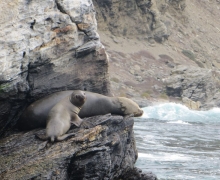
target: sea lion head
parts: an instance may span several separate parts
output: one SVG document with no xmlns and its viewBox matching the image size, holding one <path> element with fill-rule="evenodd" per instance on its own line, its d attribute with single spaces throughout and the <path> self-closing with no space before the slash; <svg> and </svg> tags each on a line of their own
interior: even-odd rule
<svg viewBox="0 0 220 180">
<path fill-rule="evenodd" d="M 133 114 L 135 116 L 133 117 L 138 117 L 143 115 L 143 110 L 141 109 L 140 108 L 137 103 L 136 103 L 130 99 L 123 97 L 118 97 L 119 101 L 121 105 L 121 109 L 124 113 L 124 115 L 129 115 Z"/>
<path fill-rule="evenodd" d="M 86 100 L 86 97 L 85 92 L 78 90 L 75 91 L 71 94 L 70 101 L 72 104 L 80 108 L 82 107 Z"/>
</svg>

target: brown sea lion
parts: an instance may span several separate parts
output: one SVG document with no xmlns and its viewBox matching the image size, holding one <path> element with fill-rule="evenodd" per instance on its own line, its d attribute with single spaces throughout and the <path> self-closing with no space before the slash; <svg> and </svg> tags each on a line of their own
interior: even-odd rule
<svg viewBox="0 0 220 180">
<path fill-rule="evenodd" d="M 83 91 L 86 95 L 87 100 L 86 101 L 82 107 L 79 113 L 79 118 L 89 117 L 97 115 L 104 115 L 109 113 L 119 115 L 125 116 L 134 114 L 133 115 L 136 117 L 140 116 L 144 113 L 143 112 L 137 104 L 133 101 L 127 98 L 123 97 L 110 97 L 99 94 L 86 91 Z M 28 130 L 41 127 L 45 127 L 46 125 L 46 119 L 50 110 L 51 110 L 53 106 L 61 100 L 75 91 L 76 90 L 71 90 L 73 91 L 63 91 L 54 93 L 39 100 L 33 103 L 26 109 L 18 122 L 18 127 L 19 125 L 20 129 Z"/>
<path fill-rule="evenodd" d="M 133 115 L 136 117 L 140 116 L 143 114 L 143 110 L 141 110 L 139 106 L 133 101 L 130 99 L 123 97 L 110 97 L 95 93 L 85 91 L 87 97 L 87 101 L 86 102 L 83 106 L 80 112 L 79 111 L 79 116 L 83 118 L 85 117 L 89 117 L 97 115 L 104 115 L 110 113 L 112 114 L 125 116 L 129 115 Z"/>
<path fill-rule="evenodd" d="M 45 137 L 41 137 L 37 135 L 38 139 L 45 140 L 53 142 L 56 140 L 57 141 L 61 141 L 67 138 L 67 137 L 75 135 L 74 133 L 66 134 L 65 133 L 70 129 L 71 125 L 71 124 L 75 124 L 78 128 L 82 122 L 82 120 L 78 115 L 79 112 L 83 104 L 85 103 L 86 97 L 85 93 L 81 91 L 74 91 L 74 92 L 57 103 L 49 112 L 47 120 L 46 132 L 46 136 Z"/>
</svg>

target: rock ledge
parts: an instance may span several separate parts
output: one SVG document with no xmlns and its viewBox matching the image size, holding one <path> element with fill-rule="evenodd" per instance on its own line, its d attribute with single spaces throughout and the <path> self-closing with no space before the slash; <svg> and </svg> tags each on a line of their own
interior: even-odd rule
<svg viewBox="0 0 220 180">
<path fill-rule="evenodd" d="M 83 119 L 91 127 L 87 129 L 81 128 L 74 128 L 69 131 L 71 132 L 75 132 L 76 136 L 61 142 L 57 142 L 53 144 L 49 143 L 45 149 L 39 151 L 38 149 L 43 142 L 35 138 L 34 134 L 44 134 L 46 129 L 39 129 L 27 132 L 19 132 L 0 140 L 0 179 L 4 180 L 8 179 L 12 180 L 27 179 L 75 179 L 79 180 L 104 179 L 106 180 L 111 179 L 126 179 L 157 180 L 156 176 L 151 173 L 147 174 L 140 173 L 142 172 L 133 166 L 137 158 L 137 151 L 133 131 L 134 118 L 124 118 L 120 116 L 112 116 L 110 114 L 103 116 L 99 116 Z"/>
</svg>

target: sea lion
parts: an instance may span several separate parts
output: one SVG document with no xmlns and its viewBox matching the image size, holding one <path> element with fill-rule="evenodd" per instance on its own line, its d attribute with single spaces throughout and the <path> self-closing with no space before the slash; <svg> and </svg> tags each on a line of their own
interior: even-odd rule
<svg viewBox="0 0 220 180">
<path fill-rule="evenodd" d="M 140 116 L 143 114 L 143 110 L 141 110 L 139 106 L 135 102 L 130 99 L 123 97 L 110 97 L 95 93 L 85 91 L 86 97 L 87 95 L 87 100 L 86 102 L 79 113 L 79 115 L 81 118 L 94 116 L 97 115 L 104 115 L 109 113 L 117 115 L 127 116 L 129 115 L 133 115 L 136 117 Z"/>
<path fill-rule="evenodd" d="M 71 123 L 76 125 L 78 127 L 82 123 L 82 119 L 78 116 L 78 114 L 82 106 L 85 102 L 86 98 L 85 93 L 81 91 L 74 91 L 74 92 L 57 103 L 49 112 L 47 120 L 46 133 L 46 137 L 41 137 L 37 135 L 35 136 L 42 140 L 45 140 L 53 142 L 56 140 L 57 141 L 61 141 L 67 138 L 67 137 L 75 135 L 74 133 L 66 134 L 65 133 L 70 129 L 71 125 Z"/>
<path fill-rule="evenodd" d="M 42 127 L 46 127 L 46 122 L 49 112 L 53 107 L 56 104 L 61 100 L 66 97 L 73 93 L 74 91 L 63 91 L 55 93 L 54 93 L 36 101 L 29 105 L 22 114 L 18 121 L 17 126 L 19 129 L 24 130 L 29 130 Z"/>
<path fill-rule="evenodd" d="M 80 118 L 89 117 L 97 115 L 104 115 L 109 113 L 119 115 L 125 116 L 133 114 L 135 117 L 142 116 L 143 112 L 137 104 L 133 101 L 127 98 L 123 97 L 110 97 L 99 94 L 86 91 L 82 91 L 86 96 L 86 101 L 78 114 Z M 63 91 L 54 93 L 39 100 L 31 104 L 24 112 L 18 122 L 19 129 L 28 130 L 46 126 L 46 118 L 49 112 L 55 104 L 61 100 L 75 91 L 76 90 L 70 91 Z"/>
</svg>

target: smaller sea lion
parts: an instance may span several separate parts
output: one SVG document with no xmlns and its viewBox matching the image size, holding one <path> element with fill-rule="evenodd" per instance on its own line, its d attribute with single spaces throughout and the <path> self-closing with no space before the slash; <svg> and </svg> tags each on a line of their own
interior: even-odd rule
<svg viewBox="0 0 220 180">
<path fill-rule="evenodd" d="M 57 103 L 66 97 L 71 95 L 71 94 L 75 92 L 76 91 L 68 91 L 68 93 L 65 92 L 67 91 L 62 91 L 58 93 L 54 93 L 38 100 L 29 105 L 22 114 L 17 124 L 18 129 L 23 130 L 30 130 L 42 127 L 46 127 L 47 118 L 50 111 Z"/>
<path fill-rule="evenodd" d="M 41 137 L 37 134 L 36 137 L 42 140 L 46 140 L 45 147 L 48 141 L 54 142 L 55 141 L 61 141 L 67 138 L 68 137 L 75 135 L 74 133 L 65 134 L 70 128 L 71 127 L 71 123 L 76 125 L 78 127 L 82 124 L 82 120 L 78 115 L 79 112 L 86 100 L 86 96 L 84 92 L 82 91 L 73 91 L 73 93 L 62 100 L 55 105 L 49 112 L 47 120 L 46 133 L 46 137 Z"/>
</svg>

